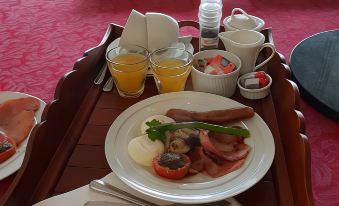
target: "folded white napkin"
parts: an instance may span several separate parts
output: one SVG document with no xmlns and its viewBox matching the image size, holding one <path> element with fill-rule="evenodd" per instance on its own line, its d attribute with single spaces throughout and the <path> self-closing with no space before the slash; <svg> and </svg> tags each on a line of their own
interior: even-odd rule
<svg viewBox="0 0 339 206">
<path fill-rule="evenodd" d="M 115 203 L 127 203 L 126 201 L 110 196 L 99 193 L 94 191 L 89 188 L 89 184 L 69 192 L 49 198 L 35 204 L 35 206 L 61 206 L 59 205 L 68 206 L 66 205 L 75 206 L 84 206 L 85 203 L 89 201 L 105 201 Z M 147 196 L 131 188 L 124 183 L 112 172 L 103 178 L 102 180 L 115 186 L 123 190 L 136 196 L 158 205 L 168 205 L 172 203 L 170 202 L 161 200 Z M 231 203 L 231 206 L 240 206 L 242 205 L 233 198 L 228 198 L 227 201 Z"/>
</svg>

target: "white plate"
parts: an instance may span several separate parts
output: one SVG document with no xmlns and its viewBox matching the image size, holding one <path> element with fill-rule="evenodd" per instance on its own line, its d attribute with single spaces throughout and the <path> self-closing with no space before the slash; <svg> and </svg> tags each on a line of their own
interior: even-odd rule
<svg viewBox="0 0 339 206">
<path fill-rule="evenodd" d="M 251 133 L 251 137 L 245 140 L 252 147 L 251 151 L 244 164 L 241 168 L 233 172 L 218 178 L 212 178 L 204 174 L 200 174 L 177 181 L 172 181 L 159 177 L 153 173 L 152 169 L 138 165 L 129 156 L 127 150 L 127 146 L 130 140 L 135 137 L 140 135 L 140 125 L 143 120 L 152 115 L 157 114 L 165 114 L 168 109 L 173 108 L 178 108 L 196 111 L 204 111 L 237 107 L 244 105 L 230 99 L 213 94 L 185 91 L 158 95 L 139 102 L 125 110 L 113 123 L 110 128 L 107 135 L 105 145 L 105 154 L 110 167 L 117 175 L 120 179 L 132 188 L 140 192 L 153 197 L 173 202 L 188 203 L 200 203 L 211 202 L 234 196 L 244 191 L 252 186 L 260 180 L 266 173 L 270 167 L 274 157 L 275 149 L 273 137 L 269 129 L 262 119 L 257 114 L 252 118 L 240 122 L 249 129 Z"/>
<path fill-rule="evenodd" d="M 26 148 L 30 134 L 29 133 L 28 138 L 27 138 L 21 143 L 17 149 L 17 152 L 11 157 L 0 165 L 0 180 L 1 180 L 7 177 L 15 172 L 21 167 L 24 157 L 26 149 Z M 37 124 L 41 121 L 41 117 L 43 110 L 46 105 L 46 103 L 40 99 L 36 97 L 27 94 L 16 92 L 5 91 L 1 91 L 0 94 L 0 104 L 8 100 L 13 99 L 28 97 L 32 97 L 38 99 L 40 102 L 40 107 L 35 113 L 35 120 Z"/>
</svg>

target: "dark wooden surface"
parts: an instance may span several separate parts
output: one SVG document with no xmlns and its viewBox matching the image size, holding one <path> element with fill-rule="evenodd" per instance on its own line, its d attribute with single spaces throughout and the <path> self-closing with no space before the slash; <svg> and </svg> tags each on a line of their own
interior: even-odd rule
<svg viewBox="0 0 339 206">
<path fill-rule="evenodd" d="M 339 122 L 339 92 L 338 88 L 339 70 L 339 30 L 333 30 L 320 33 L 309 37 L 299 43 L 293 50 L 291 54 L 290 67 L 291 65 L 293 79 L 298 85 L 300 89 L 302 97 L 305 99 L 319 111 L 331 118 Z"/>
<path fill-rule="evenodd" d="M 115 89 L 108 93 L 101 92 L 103 84 L 94 86 L 93 81 L 105 61 L 104 54 L 108 44 L 121 35 L 122 28 L 111 24 L 102 41 L 98 46 L 86 52 L 84 56 L 75 63 L 73 71 L 66 75 L 59 82 L 54 101 L 49 104 L 45 109 L 41 123 L 34 128 L 32 136 L 29 141 L 23 165 L 1 202 L 4 205 L 30 205 L 53 195 L 63 193 L 87 184 L 93 179 L 100 178 L 111 172 L 106 160 L 104 152 L 104 144 L 106 133 L 110 125 L 118 115 L 128 107 L 141 100 L 157 94 L 156 88 L 152 78 L 147 78 L 145 91 L 139 99 L 124 99 L 120 97 Z M 297 89 L 289 79 L 289 70 L 280 54 L 276 54 L 266 69 L 273 77 L 272 94 L 261 100 L 248 100 L 241 97 L 238 90 L 232 99 L 253 107 L 257 113 L 261 116 L 269 127 L 274 137 L 276 154 L 272 166 L 263 179 L 251 188 L 235 197 L 244 205 L 272 206 L 277 205 L 285 206 L 292 205 L 313 205 L 310 183 L 310 176 L 309 153 L 307 139 L 303 134 L 303 117 L 298 110 L 298 94 Z M 196 22 L 184 21 L 179 26 L 198 26 Z M 264 30 L 268 42 L 274 42 L 269 30 Z M 198 47 L 198 39 L 194 38 L 193 43 L 196 52 Z M 266 51 L 261 55 L 267 55 Z M 292 158 L 298 158 L 297 162 Z M 188 84 L 187 89 L 191 89 Z"/>
</svg>

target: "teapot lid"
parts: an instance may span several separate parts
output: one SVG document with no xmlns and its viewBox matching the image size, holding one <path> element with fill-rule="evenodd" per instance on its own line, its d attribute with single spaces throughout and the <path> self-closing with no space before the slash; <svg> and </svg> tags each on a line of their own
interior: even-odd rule
<svg viewBox="0 0 339 206">
<path fill-rule="evenodd" d="M 245 11 L 239 8 L 234 8 L 230 17 L 227 22 L 229 25 L 237 29 L 253 29 L 257 27 L 257 23 L 256 19 L 252 16 L 248 15 Z M 236 10 L 237 11 L 241 12 L 241 14 L 235 14 Z"/>
</svg>

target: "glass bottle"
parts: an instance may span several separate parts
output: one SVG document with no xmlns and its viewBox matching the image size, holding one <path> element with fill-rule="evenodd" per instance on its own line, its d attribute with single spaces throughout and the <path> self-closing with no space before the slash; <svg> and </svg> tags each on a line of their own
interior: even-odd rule
<svg viewBox="0 0 339 206">
<path fill-rule="evenodd" d="M 198 15 L 199 19 L 200 31 L 200 35 L 199 46 L 200 50 L 213 49 L 217 49 L 218 47 L 219 38 L 218 36 L 220 25 L 220 21 L 222 14 L 222 4 L 220 0 L 202 0 L 200 5 L 199 8 L 199 13 Z"/>
</svg>

